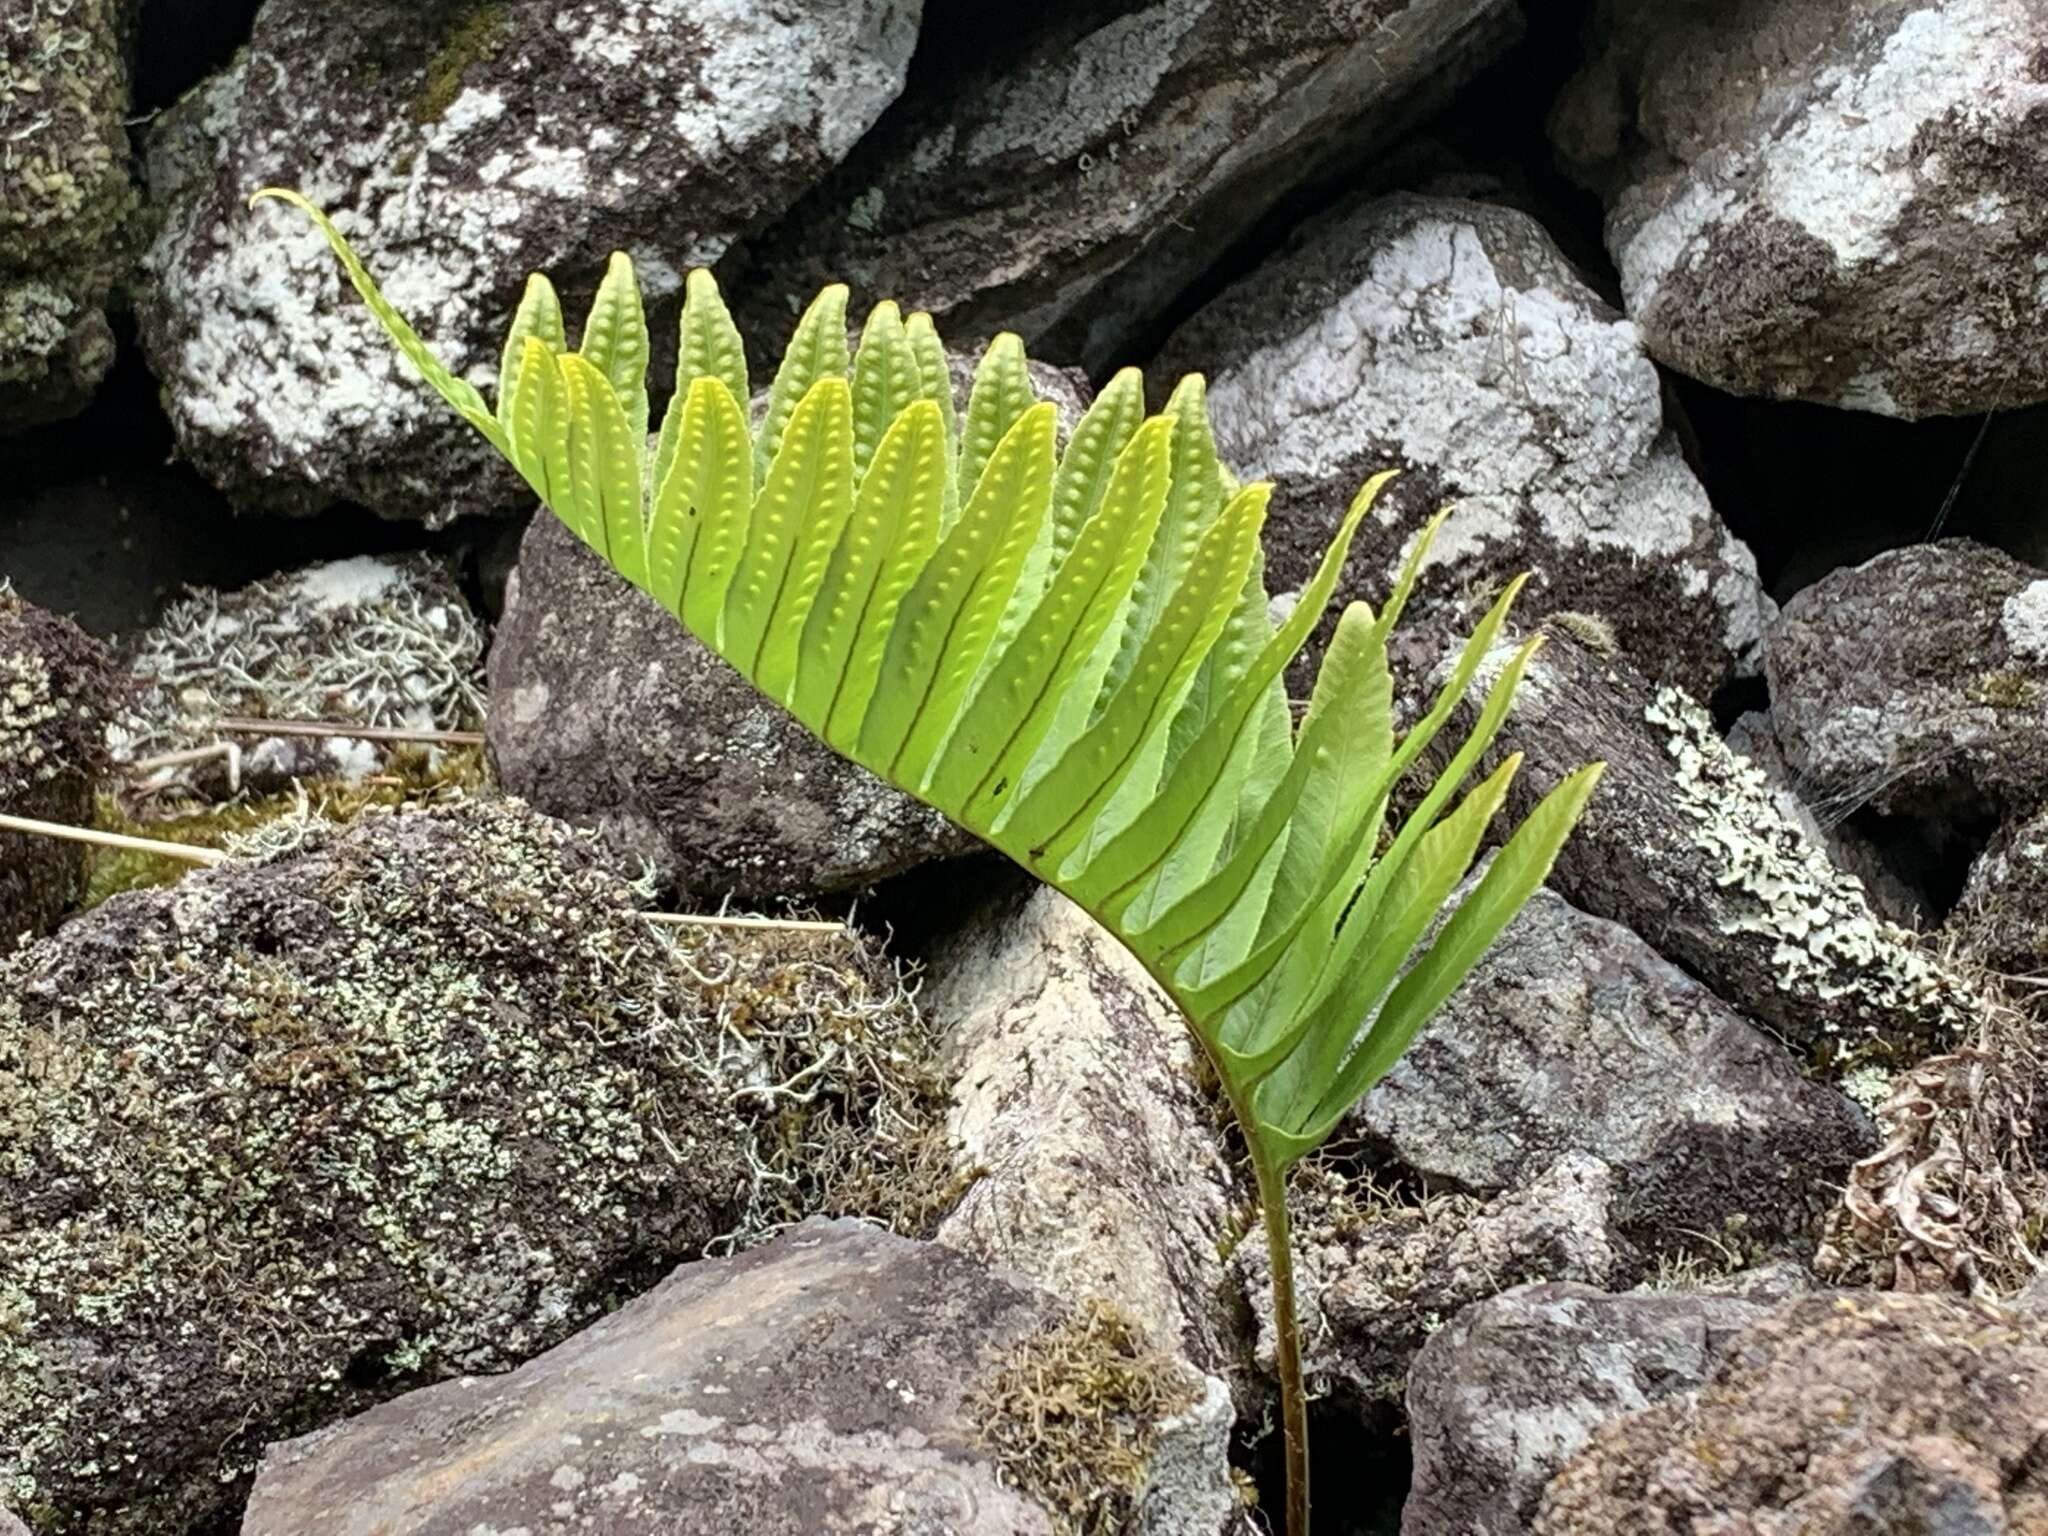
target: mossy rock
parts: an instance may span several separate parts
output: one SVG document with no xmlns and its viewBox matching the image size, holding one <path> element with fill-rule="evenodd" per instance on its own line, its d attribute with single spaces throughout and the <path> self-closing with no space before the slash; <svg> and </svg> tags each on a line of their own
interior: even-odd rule
<svg viewBox="0 0 2048 1536">
<path fill-rule="evenodd" d="M 321 833 L 291 857 L 206 869 L 172 888 L 123 894 L 0 964 L 0 1499 L 49 1532 L 179 1534 L 228 1516 L 263 1445 L 335 1420 L 424 1380 L 507 1368 L 553 1343 L 676 1260 L 696 1255 L 740 1218 L 749 1178 L 744 1136 L 709 1050 L 734 1012 L 777 1018 L 808 1006 L 809 984 L 758 996 L 740 979 L 765 972 L 700 952 L 688 962 L 632 910 L 632 893 L 571 830 L 504 799 L 364 821 Z M 752 935 L 718 932 L 702 942 L 740 958 Z"/>
</svg>

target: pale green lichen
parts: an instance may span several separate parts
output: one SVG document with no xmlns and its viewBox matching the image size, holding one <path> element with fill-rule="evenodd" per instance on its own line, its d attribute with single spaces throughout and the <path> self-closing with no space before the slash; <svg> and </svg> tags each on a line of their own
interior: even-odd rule
<svg viewBox="0 0 2048 1536">
<path fill-rule="evenodd" d="M 1766 938 L 1782 985 L 1789 994 L 1824 1000 L 1850 999 L 1874 1018 L 1912 1021 L 1916 1035 L 1958 1036 L 1974 1016 L 1973 1001 L 1955 978 L 1919 948 L 1912 934 L 1874 914 L 1860 880 L 1838 868 L 1777 805 L 1762 770 L 1728 750 L 1705 711 L 1681 689 L 1660 687 L 1644 712 L 1673 762 L 1676 806 L 1693 825 L 1693 843 L 1708 856 L 1710 879 L 1732 896 L 1723 931 Z M 1834 1042 L 1837 1055 L 1887 1044 L 1875 1038 Z M 1827 1033 L 1840 1032 L 1832 1017 L 1822 1025 Z"/>
</svg>

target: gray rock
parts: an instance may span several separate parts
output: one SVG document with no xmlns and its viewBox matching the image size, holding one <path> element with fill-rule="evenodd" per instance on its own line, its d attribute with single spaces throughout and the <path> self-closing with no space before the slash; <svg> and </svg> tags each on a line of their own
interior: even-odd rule
<svg viewBox="0 0 2048 1536">
<path fill-rule="evenodd" d="M 112 362 L 116 345 L 106 314 L 109 292 L 128 261 L 127 225 L 135 204 L 126 127 L 133 0 L 74 0 L 67 5 L 12 6 L 0 36 L 0 141 L 9 147 L 0 160 L 0 433 L 69 415 L 83 407 Z"/>
<path fill-rule="evenodd" d="M 484 713 L 483 630 L 445 564 L 429 554 L 362 556 L 305 567 L 227 593 L 197 589 L 174 603 L 131 647 L 130 666 L 140 685 L 127 717 L 112 734 L 114 757 L 122 764 L 230 740 L 239 755 L 168 767 L 142 781 L 153 792 L 172 788 L 218 797 L 245 787 L 261 794 L 313 779 L 357 781 L 391 766 L 392 745 L 348 737 L 227 735 L 215 726 L 224 717 L 318 720 L 410 730 L 477 730 Z"/>
<path fill-rule="evenodd" d="M 1607 195 L 1607 243 L 1620 270 L 1627 308 L 1658 360 L 1732 393 L 1799 398 L 1911 418 L 2018 406 L 2048 396 L 2048 277 L 2035 259 L 2048 240 L 2048 155 L 2039 126 L 2048 105 L 2048 17 L 2033 0 L 1745 0 L 1734 6 L 1625 0 L 1601 8 L 1597 54 L 1561 98 L 1552 133 L 1566 161 Z"/>
<path fill-rule="evenodd" d="M 1777 739 L 1821 808 L 1841 812 L 1867 806 L 1881 813 L 1914 815 L 1949 824 L 2030 811 L 2048 794 L 2048 582 L 2048 574 L 1960 538 L 1888 551 L 1861 565 L 1832 572 L 1792 598 L 1767 639 L 1767 662 Z"/>
<path fill-rule="evenodd" d="M 1644 1251 L 1679 1250 L 1694 1242 L 1774 1243 L 1801 1236 L 1830 1205 L 1852 1162 L 1872 1149 L 1869 1122 L 1835 1089 L 1803 1079 L 1787 1052 L 1622 925 L 1586 915 L 1549 891 L 1539 891 L 1397 1064 L 1364 1100 L 1351 1122 L 1410 1170 L 1432 1182 L 1489 1196 L 1517 1186 L 1567 1152 L 1594 1156 L 1610 1166 L 1619 1196 L 1619 1228 Z"/>
<path fill-rule="evenodd" d="M 701 1061 L 724 1009 L 790 1010 L 772 984 L 731 997 L 695 978 L 632 912 L 625 883 L 593 864 L 587 842 L 511 800 L 358 823 L 277 861 L 203 869 L 172 888 L 118 896 L 0 964 L 0 1453 L 0 1485 L 48 1531 L 177 1536 L 223 1518 L 265 1442 L 306 1431 L 427 1379 L 506 1368 L 557 1341 L 649 1272 L 696 1253 L 737 1215 L 749 1176 L 730 1092 Z"/>
<path fill-rule="evenodd" d="M 811 1223 L 736 1259 L 683 1266 L 652 1291 L 510 1375 L 446 1382 L 267 1453 L 242 1529 L 246 1536 L 294 1536 L 317 1525 L 335 1536 L 469 1536 L 477 1531 L 595 1528 L 625 1536 L 698 1528 L 749 1536 L 783 1533 L 952 1532 L 970 1536 L 1053 1536 L 1055 1513 L 1018 1485 L 989 1428 L 1010 1401 L 998 1386 L 1004 1370 L 1057 1315 L 1050 1299 L 940 1246 L 907 1242 L 847 1221 Z M 1223 1515 L 1174 1523 L 1155 1489 L 1143 1528 L 1186 1533 L 1221 1530 Z"/>
<path fill-rule="evenodd" d="M 1454 503 L 1410 613 L 1468 629 L 1509 576 L 1534 572 L 1524 612 L 1580 611 L 1652 677 L 1710 694 L 1733 670 L 1746 670 L 1773 605 L 1761 589 L 1752 555 L 1722 525 L 1664 416 L 1659 380 L 1634 328 L 1588 288 L 1534 219 L 1508 208 L 1453 199 L 1402 196 L 1349 205 L 1307 227 L 1284 252 L 1204 308 L 1169 341 L 1154 371 L 1208 374 L 1219 451 L 1244 476 L 1276 479 L 1280 488 L 1267 535 L 1273 589 L 1304 583 L 1361 483 L 1379 469 L 1403 469 L 1361 531 L 1340 597 L 1381 602 L 1423 520 Z"/>
<path fill-rule="evenodd" d="M 529 525 L 489 660 L 488 746 L 502 784 L 548 813 L 599 827 L 609 841 L 696 900 L 758 902 L 856 887 L 979 846 L 970 834 L 833 752 L 694 639 L 668 611 L 619 576 L 553 516 L 542 512 Z"/>
<path fill-rule="evenodd" d="M 1402 1536 L 1526 1536 L 1545 1485 L 1599 1424 L 1701 1384 L 1740 1331 L 1770 1312 L 1768 1302 L 1700 1292 L 1608 1294 L 1584 1285 L 1543 1283 L 1516 1288 L 1467 1308 L 1429 1338 L 1413 1361 L 1406 1399 L 1414 1459 L 1413 1483 L 1402 1514 Z"/>
<path fill-rule="evenodd" d="M 1961 898 L 1945 929 L 1963 944 L 1972 958 L 1998 972 L 2030 980 L 2048 974 L 2048 806 L 2033 815 L 2003 828 L 1972 866 Z"/>
<path fill-rule="evenodd" d="M 580 0 L 567 6 L 530 0 L 424 7 L 388 0 L 336 8 L 319 0 L 267 0 L 237 61 L 159 120 L 150 137 L 149 185 L 162 225 L 148 256 L 141 330 L 185 455 L 240 505 L 303 512 L 340 497 L 431 523 L 526 502 L 519 478 L 422 385 L 377 329 L 305 218 L 274 203 L 247 210 L 246 197 L 264 184 L 294 185 L 330 209 L 394 299 L 457 375 L 494 385 L 502 337 L 529 271 L 551 271 L 577 320 L 612 250 L 634 255 L 656 338 L 670 348 L 684 270 L 715 261 L 735 238 L 773 218 L 842 156 L 900 89 L 920 16 L 919 0 L 855 0 L 824 6 L 779 6 L 763 0 Z"/>
<path fill-rule="evenodd" d="M 118 696 L 115 670 L 106 649 L 67 620 L 23 601 L 0 580 L 0 812 L 75 826 L 91 822 L 96 787 L 106 764 L 105 732 Z M 85 845 L 0 829 L 0 955 L 22 935 L 47 928 L 83 894 L 90 865 Z"/>
<path fill-rule="evenodd" d="M 16 1516 L 4 1508 L 0 1508 L 0 1536 L 31 1536 L 27 1526 Z"/>
<path fill-rule="evenodd" d="M 1237 1374 L 1248 1350 L 1220 1251 L 1249 1194 L 1225 1152 L 1213 1103 L 1196 1083 L 1194 1043 L 1179 1015 L 1134 959 L 1088 916 L 1048 887 L 1008 891 L 982 904 L 930 958 L 921 1002 L 942 1033 L 944 1062 L 955 1087 L 948 1125 L 962 1166 L 977 1173 L 938 1239 L 1031 1279 L 1058 1295 L 1108 1297 L 1164 1348 L 1211 1372 Z"/>
<path fill-rule="evenodd" d="M 1125 354 L 1232 242 L 1267 219 L 1290 190 L 1359 160 L 1445 98 L 1520 31 L 1518 11 L 1499 0 L 1335 0 L 1316 6 L 1273 5 L 1261 0 L 1153 0 L 1146 4 L 1070 5 L 1025 48 L 992 49 L 988 65 L 945 71 L 928 93 L 904 100 L 833 176 L 750 248 L 751 260 L 780 287 L 804 290 L 836 277 L 933 313 L 959 342 L 1011 328 L 1046 355 L 1101 371 Z M 763 304 L 780 297 L 771 287 L 754 295 Z"/>
<path fill-rule="evenodd" d="M 1622 923 L 1733 1006 L 1804 1052 L 1831 1058 L 1880 1041 L 1911 1052 L 1964 1036 L 1978 1012 L 1968 987 L 1904 931 L 1875 916 L 1859 882 L 1836 867 L 1779 805 L 1759 770 L 1730 753 L 1704 710 L 1681 689 L 1652 685 L 1625 660 L 1595 650 L 1554 624 L 1529 669 L 1490 757 L 1519 750 L 1526 758 L 1508 798 L 1507 815 L 1518 820 L 1571 770 L 1597 759 L 1608 768 L 1550 878 L 1551 888 L 1586 912 Z M 1481 668 L 1481 686 L 1507 661 L 1505 646 Z M 1461 734 L 1475 705 L 1468 700 L 1457 728 Z"/>
<path fill-rule="evenodd" d="M 1971 1536 L 2048 1529 L 2048 1470 L 2041 1453 L 2042 1424 L 2048 1420 L 2048 1335 L 2039 1324 L 1942 1295 L 1866 1293 L 1849 1297 L 1824 1295 L 1790 1301 L 1741 1334 L 1703 1385 L 1602 1424 L 1545 1490 L 1534 1529 L 1541 1536 L 1606 1536 L 1619 1531 L 1710 1530 L 1730 1536 L 1865 1536 L 1865 1532 Z"/>
<path fill-rule="evenodd" d="M 1401 1399 L 1413 1354 L 1462 1308 L 1520 1284 L 1544 1280 L 1574 1281 L 1605 1288 L 1626 1286 L 1641 1274 L 1641 1256 L 1619 1231 L 1623 1213 L 1614 1172 L 1597 1158 L 1570 1152 L 1511 1192 L 1483 1201 L 1467 1195 L 1440 1195 L 1414 1204 L 1321 1164 L 1305 1164 L 1295 1179 L 1294 1202 L 1297 1280 L 1303 1314 L 1305 1367 L 1315 1385 L 1367 1420 L 1385 1422 Z M 1235 1267 L 1255 1305 L 1259 1362 L 1270 1370 L 1277 1342 L 1271 1319 L 1271 1279 L 1263 1243 L 1254 1236 L 1237 1249 Z"/>
</svg>

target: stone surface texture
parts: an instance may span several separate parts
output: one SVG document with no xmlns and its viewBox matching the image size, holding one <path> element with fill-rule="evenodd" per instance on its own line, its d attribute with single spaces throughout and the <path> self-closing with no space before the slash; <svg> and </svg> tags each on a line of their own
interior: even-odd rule
<svg viewBox="0 0 2048 1536">
<path fill-rule="evenodd" d="M 1130 347 L 1226 247 L 1271 215 L 1287 188 L 1358 160 L 1450 93 L 1520 32 L 1520 15 L 1502 0 L 1323 0 L 1304 6 L 1261 0 L 1157 0 L 1044 8 L 1049 18 L 1024 49 L 982 47 L 972 60 L 938 67 L 823 184 L 750 250 L 763 274 L 803 291 L 834 278 L 932 312 L 959 342 L 1014 329 L 1046 356 L 1097 370 L 1127 359 Z"/>
<path fill-rule="evenodd" d="M 306 218 L 280 205 L 244 206 L 263 185 L 293 186 L 332 213 L 397 305 L 456 375 L 493 387 L 504 333 L 529 271 L 552 273 L 575 325 L 613 249 L 634 257 L 655 336 L 670 349 L 685 270 L 717 260 L 735 238 L 775 217 L 845 153 L 900 90 L 920 19 L 919 0 L 860 0 L 790 7 L 750 0 L 490 0 L 423 7 L 396 0 L 336 7 L 319 0 L 269 0 L 236 61 L 158 120 L 149 138 L 149 191 L 160 225 L 147 259 L 142 335 L 185 455 L 241 506 L 303 512 L 340 498 L 427 523 L 525 504 L 523 483 L 420 382 L 379 331 Z"/>
<path fill-rule="evenodd" d="M 96 788 L 107 763 L 105 733 L 120 696 L 116 670 L 105 648 L 64 618 L 25 602 L 0 580 L 0 812 L 72 826 L 91 822 Z M 10 949 L 19 936 L 47 928 L 84 893 L 90 859 L 85 845 L 0 829 L 0 955 Z"/>
<path fill-rule="evenodd" d="M 1500 205 L 1406 195 L 1350 204 L 1298 231 L 1284 251 L 1202 309 L 1170 339 L 1153 372 L 1162 379 L 1187 371 L 1207 374 L 1220 453 L 1242 476 L 1274 479 L 1279 487 L 1267 533 L 1273 591 L 1304 584 L 1361 483 L 1381 469 L 1402 470 L 1361 530 L 1339 597 L 1381 602 L 1424 521 L 1450 506 L 1407 620 L 1470 628 L 1509 577 L 1534 573 L 1522 611 L 1588 613 L 1650 677 L 1709 695 L 1731 672 L 1753 669 L 1755 647 L 1773 610 L 1748 549 L 1726 530 L 1685 459 L 1636 327 L 1599 300 L 1531 217 Z"/>
<path fill-rule="evenodd" d="M 137 0 L 16 0 L 0 28 L 0 227 L 0 433 L 73 414 L 85 404 L 113 361 L 116 343 L 106 313 L 110 291 L 129 259 L 128 224 L 137 199 L 129 175 L 127 50 Z"/>
<path fill-rule="evenodd" d="M 1740 1336 L 1704 1385 L 1600 1426 L 1546 1489 L 1534 1529 L 1538 1536 L 1606 1536 L 1615 1531 L 1710 1530 L 1730 1536 L 1839 1536 L 1915 1532 L 1938 1536 L 2028 1532 L 2048 1528 L 2048 1462 L 2043 1455 L 2043 1424 L 2048 1421 L 2048 1337 L 2038 1323 L 1941 1295 L 1863 1294 L 1791 1300 Z"/>
<path fill-rule="evenodd" d="M 172 888 L 120 895 L 0 963 L 0 1487 L 44 1531 L 176 1536 L 224 1518 L 263 1446 L 448 1373 L 501 1370 L 556 1342 L 635 1281 L 699 1250 L 735 1217 L 748 1174 L 726 1086 L 700 1067 L 691 1042 L 729 1005 L 675 966 L 630 907 L 631 893 L 564 827 L 507 800 L 356 824 L 273 861 L 200 870 Z"/>
<path fill-rule="evenodd" d="M 1619 0 L 1600 9 L 1596 52 L 1553 112 L 1553 135 L 1567 163 L 1607 196 L 1607 244 L 1620 271 L 1626 306 L 1658 360 L 1730 393 L 1800 398 L 1910 418 L 2014 407 L 2048 396 L 2048 178 L 2048 13 L 2031 0 L 1750 0 L 1727 4 Z"/>
<path fill-rule="evenodd" d="M 1963 895 L 1944 928 L 1964 944 L 1973 958 L 2001 973 L 2027 979 L 2048 975 L 2048 806 L 2040 812 L 2004 827 L 1972 865 Z"/>
<path fill-rule="evenodd" d="M 982 1395 L 1009 1355 L 1042 1329 L 1054 1308 L 1049 1298 L 941 1246 L 889 1237 L 859 1223 L 814 1221 L 735 1259 L 683 1266 L 645 1295 L 510 1375 L 451 1381 L 377 1408 L 350 1422 L 269 1451 L 251 1501 L 244 1536 L 296 1536 L 316 1523 L 336 1536 L 474 1536 L 478 1532 L 601 1530 L 620 1536 L 706 1529 L 739 1536 L 942 1531 L 964 1536 L 1055 1536 L 1053 1514 L 1008 1481 L 982 1438 Z M 1228 1483 L 1208 1491 L 1206 1518 L 1193 1514 L 1187 1489 L 1152 1488 L 1138 1528 L 1182 1536 L 1221 1530 Z"/>
</svg>

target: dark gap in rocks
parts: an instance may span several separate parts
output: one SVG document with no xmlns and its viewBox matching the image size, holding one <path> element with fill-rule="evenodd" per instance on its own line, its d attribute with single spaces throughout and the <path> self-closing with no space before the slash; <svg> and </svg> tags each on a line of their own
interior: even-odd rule
<svg viewBox="0 0 2048 1536">
<path fill-rule="evenodd" d="M 1310 1404 L 1310 1455 L 1313 1528 L 1318 1536 L 1397 1536 L 1412 1477 L 1412 1449 L 1402 1424 L 1391 1410 L 1368 1423 L 1349 1409 L 1325 1400 Z M 1271 1531 L 1280 1531 L 1286 1506 L 1284 1451 L 1275 1408 L 1274 1429 L 1251 1450 L 1247 1468 L 1258 1490 L 1258 1507 Z"/>
<path fill-rule="evenodd" d="M 927 0 L 922 12 L 917 41 L 906 76 L 905 88 L 891 112 L 921 105 L 928 94 L 945 89 L 965 75 L 977 73 L 1022 54 L 1047 33 L 1070 25 L 1076 18 L 1097 27 L 1142 6 L 1146 0 L 1049 0 L 1025 10 L 993 14 L 983 0 Z"/>
<path fill-rule="evenodd" d="M 936 946 L 996 895 L 1015 895 L 1021 902 L 1037 882 L 1005 857 L 992 851 L 928 863 L 879 883 L 852 905 L 852 921 L 860 931 L 884 945 L 892 956 L 911 963 L 925 963 Z"/>
<path fill-rule="evenodd" d="M 1887 869 L 1923 898 L 1935 922 L 1945 919 L 1959 903 L 1970 872 L 2000 826 L 2000 818 L 1993 812 L 1939 819 L 1908 816 L 1887 816 L 1864 808 L 1847 817 L 1845 828 L 1876 851 Z"/>
<path fill-rule="evenodd" d="M 148 114 L 167 108 L 226 63 L 249 38 L 262 0 L 145 0 L 138 20 L 132 97 L 134 114 Z"/>
<path fill-rule="evenodd" d="M 475 564 L 469 553 L 490 530 L 465 524 L 430 533 L 418 524 L 383 520 L 360 507 L 340 506 L 308 519 L 237 513 L 195 469 L 175 458 L 173 434 L 128 318 L 116 316 L 119 348 L 114 367 L 87 410 L 75 417 L 0 439 L 0 571 L 28 601 L 74 616 L 86 629 L 104 636 L 128 634 L 150 623 L 188 583 L 233 588 L 282 570 L 348 556 L 420 549 L 439 550 L 465 569 Z"/>
<path fill-rule="evenodd" d="M 1599 198 L 1570 182 L 1556 167 L 1544 126 L 1550 105 L 1582 60 L 1580 40 L 1593 12 L 1593 0 L 1564 0 L 1543 9 L 1520 41 L 1480 72 L 1441 108 L 1416 122 L 1411 133 L 1320 178 L 1295 185 L 1265 219 L 1230 246 L 1157 317 L 1124 361 L 1147 363 L 1174 330 L 1215 297 L 1285 247 L 1305 223 L 1349 198 L 1403 191 L 1428 191 L 1508 204 L 1535 216 L 1599 292 L 1614 301 L 1619 283 L 1601 242 L 1602 216 Z M 1111 366 L 1095 380 L 1098 386 L 1115 370 Z"/>
<path fill-rule="evenodd" d="M 1666 374 L 1691 427 L 1690 456 L 1715 506 L 1732 530 L 1754 550 L 1766 587 L 1781 602 L 1835 568 L 1860 564 L 1882 551 L 1941 537 L 1972 537 L 2036 564 L 2048 559 L 2048 497 L 2038 468 L 2048 450 L 2048 407 L 2039 406 L 1993 415 L 1906 421 L 1828 406 L 1732 396 L 1692 380 Z"/>
<path fill-rule="evenodd" d="M 1722 684 L 1706 702 L 1719 732 L 1725 736 L 1743 715 L 1766 711 L 1769 706 L 1768 683 L 1762 675 L 1747 677 L 1732 677 Z"/>
</svg>

